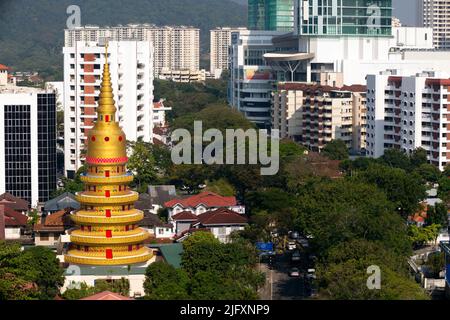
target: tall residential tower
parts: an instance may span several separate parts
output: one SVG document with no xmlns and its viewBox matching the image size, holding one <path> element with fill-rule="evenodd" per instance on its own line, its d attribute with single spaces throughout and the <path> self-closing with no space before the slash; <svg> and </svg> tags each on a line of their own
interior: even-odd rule
<svg viewBox="0 0 450 320">
<path fill-rule="evenodd" d="M 72 46 L 64 48 L 64 71 L 65 145 L 65 172 L 68 177 L 73 177 L 78 169 L 85 163 L 84 154 L 87 136 L 97 117 L 96 110 L 96 105 L 100 88 L 101 68 L 105 61 L 103 41 L 91 42 L 78 41 Z M 113 89 L 118 101 L 117 120 L 123 128 L 129 140 L 134 141 L 141 140 L 147 142 L 152 142 L 152 133 L 153 129 L 152 118 L 153 92 L 153 47 L 149 41 L 110 41 L 109 46 L 109 60 L 113 82 Z"/>
<path fill-rule="evenodd" d="M 229 54 L 231 43 L 231 33 L 242 30 L 246 30 L 246 28 L 238 28 L 223 27 L 210 30 L 210 73 L 216 77 L 214 78 L 219 78 L 222 72 L 229 69 Z"/>
<path fill-rule="evenodd" d="M 421 6 L 420 10 L 423 14 L 423 18 L 422 22 L 424 27 L 429 27 L 433 28 L 433 42 L 435 47 L 439 49 L 450 49 L 450 0 L 421 0 Z"/>
</svg>

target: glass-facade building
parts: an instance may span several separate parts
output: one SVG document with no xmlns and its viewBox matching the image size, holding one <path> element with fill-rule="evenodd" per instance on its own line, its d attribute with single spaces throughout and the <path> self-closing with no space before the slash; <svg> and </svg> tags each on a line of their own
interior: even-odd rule
<svg viewBox="0 0 450 320">
<path fill-rule="evenodd" d="M 294 30 L 294 0 L 248 0 L 248 26 L 250 30 L 284 31 L 291 32 Z"/>
<path fill-rule="evenodd" d="M 6 192 L 30 202 L 33 206 L 40 202 L 45 202 L 49 200 L 52 193 L 56 190 L 57 182 L 56 172 L 57 168 L 56 153 L 56 95 L 52 93 L 40 93 L 38 94 L 12 94 L 0 95 L 0 125 L 4 126 L 0 130 L 0 160 L 2 164 L 0 168 L 0 188 L 0 193 Z"/>
<path fill-rule="evenodd" d="M 296 31 L 299 35 L 314 36 L 335 36 L 339 35 L 352 36 L 391 36 L 392 32 L 392 0 L 296 0 L 295 9 L 296 13 Z"/>
</svg>

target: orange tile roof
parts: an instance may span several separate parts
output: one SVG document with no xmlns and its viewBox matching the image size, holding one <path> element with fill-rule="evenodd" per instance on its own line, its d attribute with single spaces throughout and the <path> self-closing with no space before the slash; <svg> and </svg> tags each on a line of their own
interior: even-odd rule
<svg viewBox="0 0 450 320">
<path fill-rule="evenodd" d="M 126 297 L 122 295 L 112 292 L 108 291 L 104 291 L 94 295 L 80 299 L 81 300 L 135 300 L 132 298 Z"/>
<path fill-rule="evenodd" d="M 0 70 L 10 70 L 10 68 L 2 64 L 0 64 Z"/>
</svg>

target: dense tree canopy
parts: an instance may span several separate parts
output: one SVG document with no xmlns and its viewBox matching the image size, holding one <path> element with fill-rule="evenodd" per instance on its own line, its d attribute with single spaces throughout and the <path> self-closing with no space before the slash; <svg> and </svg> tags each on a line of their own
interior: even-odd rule
<svg viewBox="0 0 450 320">
<path fill-rule="evenodd" d="M 323 150 L 322 153 L 330 159 L 333 160 L 344 160 L 349 158 L 348 148 L 343 140 L 333 140 L 326 145 Z"/>
<path fill-rule="evenodd" d="M 35 247 L 22 251 L 19 245 L 13 244 L 0 243 L 0 299 L 6 299 L 10 300 L 19 299 L 30 299 L 51 300 L 59 293 L 59 289 L 63 284 L 64 279 L 63 274 L 63 270 L 60 266 L 55 254 L 50 249 L 42 247 Z"/>
</svg>

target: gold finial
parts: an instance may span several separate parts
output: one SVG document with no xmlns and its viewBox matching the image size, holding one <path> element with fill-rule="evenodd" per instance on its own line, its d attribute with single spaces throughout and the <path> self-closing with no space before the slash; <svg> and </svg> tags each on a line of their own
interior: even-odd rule
<svg viewBox="0 0 450 320">
<path fill-rule="evenodd" d="M 101 121 L 103 115 L 109 115 L 109 118 L 116 113 L 116 110 L 114 98 L 111 81 L 111 77 L 109 69 L 108 56 L 108 43 L 106 43 L 105 48 L 105 62 L 103 72 L 101 85 L 100 92 L 98 112 L 98 115 Z"/>
<path fill-rule="evenodd" d="M 105 48 L 105 64 L 108 64 L 108 45 L 109 45 L 108 41 L 106 41 Z"/>
</svg>

